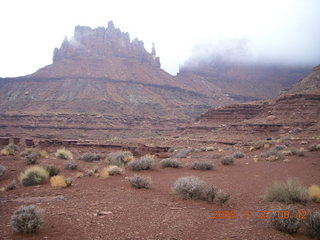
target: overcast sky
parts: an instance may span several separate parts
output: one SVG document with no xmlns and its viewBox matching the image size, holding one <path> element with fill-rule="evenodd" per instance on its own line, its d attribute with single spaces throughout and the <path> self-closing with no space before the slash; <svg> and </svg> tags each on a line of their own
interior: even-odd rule
<svg viewBox="0 0 320 240">
<path fill-rule="evenodd" d="M 59 47 L 65 36 L 72 37 L 75 25 L 85 25 L 94 28 L 100 26 L 107 26 L 108 21 L 113 20 L 116 26 L 123 31 L 129 32 L 131 39 L 137 37 L 144 42 L 147 50 L 151 51 L 151 43 L 155 42 L 158 55 L 162 64 L 162 68 L 174 74 L 178 71 L 179 65 L 191 57 L 204 55 L 211 51 L 215 51 L 227 42 L 245 42 L 246 49 L 248 58 L 291 63 L 301 63 L 314 65 L 320 63 L 320 0 L 189 0 L 156 0 L 66 0 L 0 0 L 0 77 L 19 76 L 33 73 L 38 69 L 52 62 L 53 48 Z"/>
</svg>

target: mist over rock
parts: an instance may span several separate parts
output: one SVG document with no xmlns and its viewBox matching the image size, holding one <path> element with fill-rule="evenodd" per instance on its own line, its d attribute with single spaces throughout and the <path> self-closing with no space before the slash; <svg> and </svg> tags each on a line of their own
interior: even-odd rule
<svg viewBox="0 0 320 240">
<path fill-rule="evenodd" d="M 259 60 L 250 58 L 245 49 L 242 47 L 237 46 L 236 48 L 224 49 L 217 52 L 210 52 L 205 55 L 198 54 L 200 55 L 193 56 L 180 66 L 178 77 L 181 78 L 186 78 L 191 75 L 195 78 L 201 79 L 212 83 L 221 89 L 224 93 L 238 101 L 242 99 L 246 100 L 270 98 L 277 96 L 282 90 L 290 87 L 300 79 L 308 74 L 311 70 L 313 66 L 298 65 L 292 66 L 285 63 L 266 62 Z"/>
</svg>

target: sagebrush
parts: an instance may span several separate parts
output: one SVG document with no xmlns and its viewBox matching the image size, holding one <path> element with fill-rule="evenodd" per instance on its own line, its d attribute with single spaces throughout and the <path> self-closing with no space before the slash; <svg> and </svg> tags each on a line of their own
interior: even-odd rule
<svg viewBox="0 0 320 240">
<path fill-rule="evenodd" d="M 300 227 L 302 222 L 301 220 L 302 219 L 297 217 L 297 210 L 291 207 L 283 209 L 278 209 L 272 212 L 270 219 L 271 225 L 279 231 L 285 232 L 291 234 L 297 232 Z M 287 217 L 283 217 L 282 214 L 288 212 L 289 212 L 289 216 Z"/>
<path fill-rule="evenodd" d="M 164 159 L 160 161 L 160 166 L 163 168 L 181 168 L 182 166 L 181 162 L 180 162 L 175 159 L 167 158 L 169 159 Z"/>
<path fill-rule="evenodd" d="M 128 178 L 129 181 L 132 187 L 140 189 L 142 188 L 149 189 L 151 184 L 151 179 L 148 177 L 143 176 L 139 175 L 135 175 L 133 176 Z"/>
<path fill-rule="evenodd" d="M 78 164 L 77 161 L 73 160 L 67 160 L 69 161 L 65 162 L 64 167 L 65 165 L 65 169 L 72 170 L 76 170 L 78 168 Z"/>
<path fill-rule="evenodd" d="M 83 161 L 89 162 L 98 161 L 101 159 L 101 155 L 93 153 L 86 153 L 82 155 L 81 155 L 79 159 Z"/>
<path fill-rule="evenodd" d="M 231 156 L 227 156 L 222 158 L 221 163 L 223 165 L 229 165 L 234 164 L 234 158 Z"/>
<path fill-rule="evenodd" d="M 6 172 L 6 167 L 2 165 L 0 165 L 0 179 L 1 179 L 5 176 Z"/>
<path fill-rule="evenodd" d="M 308 214 L 306 224 L 306 231 L 307 235 L 313 238 L 315 238 L 320 239 L 320 212 L 317 212 L 313 214 L 311 213 Z"/>
<path fill-rule="evenodd" d="M 41 208 L 34 205 L 29 205 L 31 206 L 22 206 L 17 210 L 14 213 L 11 218 L 10 222 L 12 227 L 15 232 L 22 233 L 30 233 L 37 232 L 40 228 L 42 225 L 44 221 L 44 210 Z"/>
<path fill-rule="evenodd" d="M 111 152 L 107 157 L 107 164 L 110 165 L 115 165 L 119 167 L 122 167 L 132 160 L 134 159 L 133 156 L 133 154 L 129 151 L 119 151 L 117 152 Z"/>
<path fill-rule="evenodd" d="M 193 162 L 190 167 L 191 169 L 198 170 L 212 170 L 214 168 L 214 164 L 210 162 Z"/>
<path fill-rule="evenodd" d="M 145 157 L 140 158 L 142 159 L 134 160 L 129 162 L 128 167 L 129 169 L 135 171 L 146 170 L 150 170 L 154 169 L 154 160 L 153 158 Z"/>
</svg>

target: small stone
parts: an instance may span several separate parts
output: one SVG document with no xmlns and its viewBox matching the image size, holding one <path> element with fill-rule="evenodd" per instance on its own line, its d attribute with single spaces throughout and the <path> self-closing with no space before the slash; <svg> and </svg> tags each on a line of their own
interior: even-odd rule
<svg viewBox="0 0 320 240">
<path fill-rule="evenodd" d="M 97 213 L 99 214 L 97 215 L 108 215 L 113 213 L 110 211 L 102 211 Z"/>
<path fill-rule="evenodd" d="M 292 161 L 288 159 L 284 159 L 283 162 L 288 163 Z"/>
</svg>

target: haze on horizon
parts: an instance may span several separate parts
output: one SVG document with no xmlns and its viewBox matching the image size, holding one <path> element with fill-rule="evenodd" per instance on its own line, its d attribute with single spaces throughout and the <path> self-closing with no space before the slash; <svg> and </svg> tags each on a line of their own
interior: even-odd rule
<svg viewBox="0 0 320 240">
<path fill-rule="evenodd" d="M 240 51 L 232 52 L 235 58 L 246 61 L 262 61 L 293 65 L 304 65 L 313 66 L 320 63 L 320 16 L 318 12 L 320 8 L 320 0 L 241 0 L 224 0 L 170 1 L 140 0 L 136 1 L 120 0 L 101 1 L 97 0 L 70 0 L 66 1 L 58 0 L 53 1 L 49 0 L 5 0 L 0 2 L 1 13 L 0 18 L 1 33 L 0 48 L 0 77 L 13 77 L 31 74 L 40 68 L 52 63 L 53 50 L 61 44 L 65 36 L 72 37 L 75 26 L 80 25 L 93 27 L 107 26 L 108 21 L 113 20 L 117 28 L 129 33 L 131 39 L 137 37 L 145 43 L 145 48 L 150 51 L 152 42 L 156 43 L 157 54 L 160 58 L 162 68 L 172 74 L 176 74 L 180 66 L 189 59 L 197 59 L 206 58 L 218 53 L 225 55 L 241 43 Z"/>
</svg>

